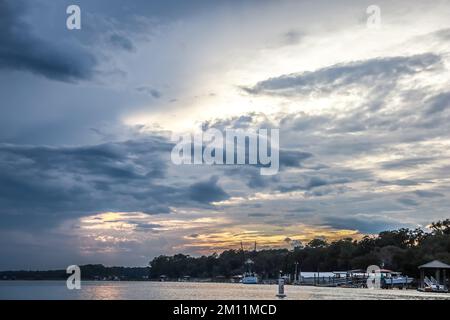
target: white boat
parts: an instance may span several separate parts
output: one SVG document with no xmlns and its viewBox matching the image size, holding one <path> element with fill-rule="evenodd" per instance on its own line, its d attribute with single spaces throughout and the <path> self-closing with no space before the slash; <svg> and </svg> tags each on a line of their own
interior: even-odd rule
<svg viewBox="0 0 450 320">
<path fill-rule="evenodd" d="M 244 275 L 242 279 L 242 283 L 245 284 L 257 284 L 258 282 L 258 276 L 257 278 L 256 274 L 250 273 L 252 274 L 244 273 Z"/>
<path fill-rule="evenodd" d="M 247 265 L 247 270 L 248 271 L 244 272 L 241 282 L 243 284 L 257 284 L 258 282 L 258 278 L 256 273 L 252 272 L 251 267 L 254 263 L 251 259 L 247 259 L 247 260 L 245 263 L 246 267 Z"/>
<path fill-rule="evenodd" d="M 410 277 L 401 275 L 401 273 L 385 269 L 381 269 L 381 270 L 375 272 L 380 274 L 381 278 L 381 283 L 383 287 L 386 286 L 390 287 L 397 286 L 405 287 L 412 283 L 414 279 Z"/>
<path fill-rule="evenodd" d="M 407 285 L 412 283 L 414 279 L 407 276 L 403 276 L 399 275 L 397 276 L 388 278 L 384 278 L 384 281 L 386 285 Z"/>
</svg>

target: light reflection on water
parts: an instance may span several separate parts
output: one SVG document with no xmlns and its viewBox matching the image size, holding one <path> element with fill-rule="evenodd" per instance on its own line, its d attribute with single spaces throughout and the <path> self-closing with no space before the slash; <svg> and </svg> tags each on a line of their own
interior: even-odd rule
<svg viewBox="0 0 450 320">
<path fill-rule="evenodd" d="M 64 281 L 0 281 L 0 299 L 121 299 L 137 299 L 141 300 L 164 299 L 179 299 L 196 300 L 219 299 L 225 300 L 248 299 L 276 299 L 275 295 L 277 290 L 277 285 L 250 285 L 234 284 L 170 282 L 105 282 L 83 281 L 81 290 L 68 290 Z M 450 299 L 450 294 L 443 294 L 425 293 L 414 290 L 383 290 L 336 288 L 325 288 L 301 286 L 286 286 L 285 291 L 288 299 L 300 300 L 311 299 L 373 299 L 377 300 L 386 299 Z"/>
</svg>

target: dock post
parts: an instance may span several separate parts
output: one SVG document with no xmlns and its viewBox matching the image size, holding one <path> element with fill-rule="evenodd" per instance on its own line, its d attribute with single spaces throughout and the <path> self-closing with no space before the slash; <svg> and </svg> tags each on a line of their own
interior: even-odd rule
<svg viewBox="0 0 450 320">
<path fill-rule="evenodd" d="M 286 294 L 284 292 L 284 280 L 280 273 L 280 276 L 278 282 L 278 292 L 276 296 L 281 299 L 286 297 Z"/>
</svg>

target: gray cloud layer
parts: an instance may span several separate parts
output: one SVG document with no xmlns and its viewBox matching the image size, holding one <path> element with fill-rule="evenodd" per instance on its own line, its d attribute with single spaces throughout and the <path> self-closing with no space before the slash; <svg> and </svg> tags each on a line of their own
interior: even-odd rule
<svg viewBox="0 0 450 320">
<path fill-rule="evenodd" d="M 0 266 L 52 266 L 74 260 L 120 264 L 146 263 L 152 255 L 180 251 L 195 254 L 205 238 L 216 239 L 217 233 L 250 236 L 278 235 L 295 240 L 308 228 L 350 229 L 370 233 L 401 226 L 415 226 L 448 216 L 450 188 L 448 184 L 448 142 L 450 134 L 450 92 L 447 86 L 449 29 L 436 30 L 434 26 L 420 37 L 406 29 L 404 20 L 391 39 L 381 30 L 368 35 L 376 40 L 395 40 L 387 47 L 381 41 L 376 55 L 361 47 L 369 41 L 357 31 L 355 37 L 363 42 L 355 59 L 351 48 L 346 53 L 320 51 L 329 63 L 314 62 L 317 70 L 309 70 L 310 49 L 322 43 L 333 46 L 353 39 L 354 26 L 347 29 L 349 22 L 362 28 L 363 6 L 350 1 L 334 6 L 326 1 L 306 2 L 296 1 L 268 2 L 256 0 L 243 1 L 101 1 L 79 0 L 83 16 L 83 32 L 68 32 L 65 28 L 65 8 L 71 1 L 28 1 L 0 0 L 0 81 L 3 89 L 0 116 L 0 236 L 2 260 Z M 264 114 L 257 106 L 248 113 L 226 117 L 217 109 L 216 120 L 203 121 L 203 128 L 280 128 L 280 172 L 276 176 L 262 177 L 257 166 L 173 166 L 170 161 L 171 144 L 159 130 L 159 113 L 170 126 L 192 110 L 219 102 L 221 109 L 234 102 L 273 107 L 273 114 Z M 311 15 L 311 29 L 302 27 L 307 21 L 298 17 L 294 8 Z M 82 229 L 85 216 L 92 219 L 99 229 Z M 256 73 L 266 75 L 240 90 L 242 82 L 253 78 Z M 122 212 L 103 222 L 102 212 Z M 327 15 L 336 15 L 330 26 L 322 19 Z M 421 22 L 409 11 L 405 21 Z M 272 22 L 266 30 L 260 20 Z M 395 25 L 397 19 L 392 14 L 388 20 Z M 187 242 L 195 245 L 187 249 L 181 245 Z M 349 12 L 339 18 L 337 12 L 341 10 Z M 147 124 L 140 126 L 129 125 L 141 121 Z M 404 3 L 399 4 L 399 13 L 404 11 Z M 333 101 L 331 107 L 320 99 Z M 311 12 L 324 13 L 316 18 Z"/>
<path fill-rule="evenodd" d="M 434 54 L 424 54 L 408 57 L 401 57 L 379 58 L 335 65 L 311 72 L 297 73 L 264 80 L 249 88 L 244 88 L 245 91 L 251 94 L 272 94 L 279 95 L 302 94 L 310 94 L 314 92 L 323 93 L 333 93 L 348 89 L 355 86 L 362 86 L 371 87 L 393 85 L 401 77 L 410 75 L 421 72 L 425 70 L 432 70 L 440 65 L 441 60 L 439 56 Z"/>
<path fill-rule="evenodd" d="M 85 147 L 58 148 L 8 145 L 0 145 L 0 212 L 1 228 L 47 228 L 66 220 L 106 211 L 137 211 L 151 214 L 170 213 L 170 206 L 203 204 L 228 198 L 228 195 L 217 185 L 219 179 L 216 175 L 206 181 L 193 183 L 186 181 L 181 185 L 171 185 L 167 180 L 167 166 L 172 145 L 163 139 L 157 137 L 143 141 L 132 141 Z"/>
<path fill-rule="evenodd" d="M 28 8 L 22 0 L 2 0 L 0 3 L 0 43 L 2 44 L 0 48 L 0 68 L 7 69 L 28 71 L 51 79 L 63 81 L 74 81 L 87 79 L 91 79 L 94 73 L 94 69 L 97 63 L 95 56 L 81 46 L 75 43 L 62 41 L 52 42 L 41 38 L 33 33 L 33 27 L 22 18 Z"/>
</svg>

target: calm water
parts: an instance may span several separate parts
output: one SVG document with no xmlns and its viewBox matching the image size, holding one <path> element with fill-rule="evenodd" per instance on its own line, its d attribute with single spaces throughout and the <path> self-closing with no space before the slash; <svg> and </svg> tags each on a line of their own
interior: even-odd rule
<svg viewBox="0 0 450 320">
<path fill-rule="evenodd" d="M 82 290 L 68 290 L 64 281 L 0 281 L 0 300 L 11 299 L 138 299 L 142 300 L 149 299 L 191 299 L 195 300 L 218 299 L 232 300 L 241 299 L 276 299 L 275 295 L 277 290 L 277 285 L 253 285 L 231 284 L 201 283 L 151 282 L 100 282 L 88 281 L 82 282 Z M 325 288 L 300 286 L 286 286 L 285 291 L 288 299 L 377 299 L 450 299 L 450 294 L 442 294 L 424 293 L 413 290 L 382 290 L 335 288 Z"/>
</svg>

